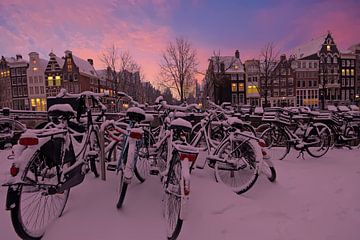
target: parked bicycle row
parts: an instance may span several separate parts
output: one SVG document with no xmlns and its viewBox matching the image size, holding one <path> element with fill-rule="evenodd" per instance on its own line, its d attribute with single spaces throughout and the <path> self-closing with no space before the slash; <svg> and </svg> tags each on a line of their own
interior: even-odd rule
<svg viewBox="0 0 360 240">
<path fill-rule="evenodd" d="M 359 145 L 358 124 L 352 119 L 339 114 L 339 118 L 344 124 L 336 123 L 332 126 L 332 118 L 328 121 L 324 114 L 311 113 L 296 115 L 292 111 L 280 109 L 268 109 L 262 117 L 263 123 L 256 128 L 249 123 L 238 118 L 235 113 L 208 100 L 206 111 L 200 110 L 197 104 L 183 105 L 169 105 L 160 96 L 152 106 L 141 105 L 124 93 L 118 92 L 118 99 L 126 99 L 131 104 L 125 113 L 110 121 L 106 116 L 106 108 L 101 102 L 102 93 L 85 92 L 78 94 L 69 94 L 63 89 L 57 98 L 77 98 L 76 110 L 68 103 L 52 105 L 48 111 L 49 121 L 41 125 L 42 129 L 22 129 L 17 145 L 13 146 L 14 160 L 8 181 L 3 185 L 8 187 L 6 209 L 10 211 L 12 223 L 17 234 L 24 239 L 38 239 L 43 236 L 49 224 L 61 215 L 66 205 L 71 188 L 82 183 L 86 174 L 91 171 L 96 177 L 107 172 L 114 172 L 119 177 L 119 193 L 115 203 L 118 209 L 126 207 L 126 195 L 133 194 L 128 186 L 136 181 L 143 182 L 151 176 L 159 176 L 163 192 L 162 203 L 168 239 L 176 239 L 180 233 L 183 222 L 186 218 L 191 191 L 191 173 L 197 169 L 202 169 L 207 166 L 214 171 L 215 180 L 225 185 L 237 194 L 241 194 L 252 188 L 260 175 L 264 175 L 273 183 L 276 179 L 276 170 L 271 159 L 283 159 L 292 147 L 301 153 L 305 151 L 315 158 L 325 154 L 331 146 L 341 143 L 334 131 L 347 137 L 352 134 L 352 138 L 340 138 L 346 146 L 354 147 Z M 93 110 L 98 109 L 98 114 L 94 117 Z"/>
</svg>

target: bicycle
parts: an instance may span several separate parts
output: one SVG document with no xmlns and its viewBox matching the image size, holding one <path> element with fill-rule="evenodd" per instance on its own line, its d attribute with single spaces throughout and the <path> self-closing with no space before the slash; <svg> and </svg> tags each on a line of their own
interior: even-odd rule
<svg viewBox="0 0 360 240">
<path fill-rule="evenodd" d="M 74 141 L 69 125 L 70 119 L 74 117 L 75 113 L 70 105 L 66 104 L 60 104 L 50 107 L 48 113 L 51 121 L 46 125 L 44 129 L 36 130 L 29 129 L 20 137 L 18 145 L 14 146 L 15 160 L 10 169 L 10 178 L 3 186 L 8 187 L 6 203 L 6 210 L 10 210 L 12 223 L 16 233 L 20 238 L 27 239 L 40 239 L 45 233 L 47 227 L 57 218 L 61 216 L 65 208 L 71 188 L 81 183 L 84 179 L 86 173 L 91 169 L 96 176 L 94 165 L 94 158 L 96 153 L 94 147 L 94 140 L 91 136 L 93 132 L 97 132 L 91 123 L 92 115 L 88 110 L 87 118 L 89 127 L 83 137 L 83 146 L 78 152 L 74 148 Z M 95 94 L 91 97 L 96 98 L 101 95 Z"/>
</svg>

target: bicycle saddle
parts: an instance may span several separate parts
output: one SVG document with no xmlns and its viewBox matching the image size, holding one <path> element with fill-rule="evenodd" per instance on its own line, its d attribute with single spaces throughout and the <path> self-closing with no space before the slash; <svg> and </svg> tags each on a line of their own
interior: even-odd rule
<svg viewBox="0 0 360 240">
<path fill-rule="evenodd" d="M 51 117 L 59 117 L 61 116 L 67 119 L 69 119 L 74 116 L 75 116 L 75 112 L 71 106 L 72 105 L 66 104 L 56 104 L 52 106 L 48 109 L 48 115 Z"/>
<path fill-rule="evenodd" d="M 178 118 L 176 119 L 172 121 L 171 121 L 170 125 L 170 129 L 177 130 L 181 130 L 187 132 L 191 132 L 192 128 L 192 126 L 190 122 L 185 120 L 181 118 Z"/>
<path fill-rule="evenodd" d="M 126 115 L 131 121 L 140 122 L 146 119 L 146 115 L 145 111 L 137 107 L 131 107 L 127 110 Z"/>
</svg>

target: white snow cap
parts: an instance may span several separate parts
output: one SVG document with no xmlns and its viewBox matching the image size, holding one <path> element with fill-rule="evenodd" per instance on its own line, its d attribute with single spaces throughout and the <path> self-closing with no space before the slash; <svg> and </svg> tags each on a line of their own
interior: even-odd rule
<svg viewBox="0 0 360 240">
<path fill-rule="evenodd" d="M 155 101 L 156 105 L 157 104 L 163 101 L 163 96 L 158 96 Z"/>
<path fill-rule="evenodd" d="M 142 115 L 146 116 L 146 114 L 144 110 L 140 108 L 136 107 L 130 107 L 127 111 L 127 113 L 132 113 L 130 112 L 135 113 L 142 114 Z"/>
<path fill-rule="evenodd" d="M 328 105 L 327 108 L 329 111 L 333 111 L 337 112 L 339 110 L 333 105 Z"/>
<path fill-rule="evenodd" d="M 71 112 L 75 113 L 75 112 L 71 106 L 72 105 L 66 104 L 54 104 L 56 105 L 52 105 L 48 110 L 48 112 L 55 111 L 67 112 Z"/>
<path fill-rule="evenodd" d="M 351 110 L 346 106 L 338 106 L 338 109 L 342 112 L 347 112 Z"/>
<path fill-rule="evenodd" d="M 186 128 L 191 129 L 192 129 L 192 126 L 190 122 L 185 120 L 181 118 L 178 118 L 172 121 L 171 122 L 170 126 L 177 126 Z"/>
</svg>

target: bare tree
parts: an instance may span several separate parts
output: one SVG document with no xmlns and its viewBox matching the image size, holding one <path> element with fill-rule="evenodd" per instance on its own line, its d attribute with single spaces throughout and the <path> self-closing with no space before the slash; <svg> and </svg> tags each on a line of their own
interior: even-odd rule
<svg viewBox="0 0 360 240">
<path fill-rule="evenodd" d="M 140 70 L 140 67 L 135 61 L 128 50 L 122 51 L 114 44 L 105 50 L 100 56 L 100 61 L 110 70 L 111 74 L 110 74 L 112 79 L 115 83 L 115 91 L 127 91 L 126 86 L 128 86 L 131 79 L 129 79 L 129 74 Z"/>
<path fill-rule="evenodd" d="M 119 60 L 119 56 L 118 49 L 114 43 L 113 45 L 105 50 L 99 57 L 101 62 L 105 65 L 108 70 L 109 77 L 111 77 L 111 79 L 115 84 L 115 91 L 119 91 L 118 75 L 117 71 L 118 71 Z"/>
<path fill-rule="evenodd" d="M 279 53 L 275 50 L 275 47 L 273 43 L 267 43 L 261 51 L 260 54 L 259 68 L 260 78 L 261 87 L 257 89 L 259 92 L 261 97 L 264 97 L 265 103 L 265 107 L 269 105 L 268 102 L 269 88 L 269 84 L 270 86 L 273 76 L 273 72 L 276 66 L 276 61 Z"/>
<path fill-rule="evenodd" d="M 176 38 L 175 42 L 170 42 L 167 47 L 165 51 L 162 55 L 162 61 L 160 64 L 160 76 L 162 77 L 162 81 L 161 85 L 173 89 L 177 92 L 182 102 L 185 98 L 187 82 L 193 80 L 198 64 L 196 53 L 196 50 L 191 46 L 190 42 L 182 38 Z"/>
</svg>

